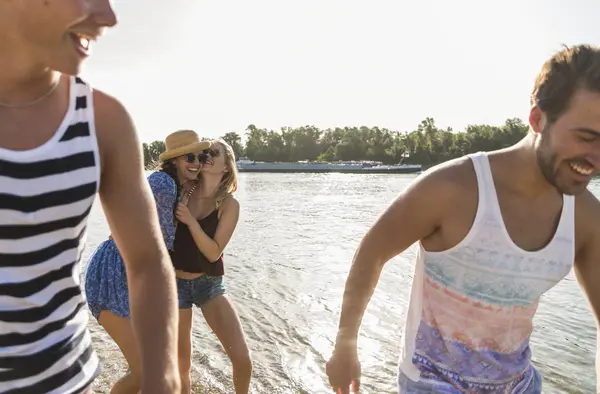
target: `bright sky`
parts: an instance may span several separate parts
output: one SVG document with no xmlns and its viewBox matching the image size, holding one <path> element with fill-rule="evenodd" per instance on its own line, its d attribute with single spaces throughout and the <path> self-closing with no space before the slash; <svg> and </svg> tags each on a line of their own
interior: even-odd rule
<svg viewBox="0 0 600 394">
<path fill-rule="evenodd" d="M 543 62 L 564 44 L 600 43 L 597 19 L 600 14 L 600 0 L 505 0 L 498 2 L 475 0 L 156 0 L 114 0 L 121 23 L 97 42 L 94 55 L 86 64 L 83 75 L 91 84 L 121 99 L 133 116 L 143 141 L 161 139 L 178 128 L 192 128 L 203 136 L 216 137 L 230 131 L 243 132 L 248 124 L 277 130 L 283 126 L 314 125 L 321 128 L 340 126 L 379 126 L 401 131 L 413 130 L 424 117 L 433 117 L 439 125 L 460 130 L 467 125 L 480 123 L 501 124 L 509 117 L 527 118 L 528 98 L 535 77 Z"/>
</svg>

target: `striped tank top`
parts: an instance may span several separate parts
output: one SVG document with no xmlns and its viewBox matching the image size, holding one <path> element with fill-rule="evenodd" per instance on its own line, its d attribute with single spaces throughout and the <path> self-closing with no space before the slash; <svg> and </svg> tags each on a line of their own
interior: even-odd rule
<svg viewBox="0 0 600 394">
<path fill-rule="evenodd" d="M 0 148 L 0 394 L 79 393 L 87 389 L 99 372 L 99 361 L 91 346 L 91 338 L 87 329 L 88 313 L 80 286 L 80 261 L 85 241 L 87 219 L 99 186 L 100 172 L 99 154 L 95 132 L 92 89 L 79 78 L 71 77 L 69 107 L 64 119 L 53 137 L 41 146 L 28 151 L 16 151 Z"/>
<path fill-rule="evenodd" d="M 479 198 L 477 212 L 470 231 L 458 245 L 441 252 L 429 252 L 419 245 L 408 313 L 403 339 L 403 348 L 400 359 L 400 369 L 409 379 L 429 385 L 438 392 L 451 393 L 484 393 L 521 394 L 531 392 L 537 373 L 531 363 L 530 338 L 533 328 L 533 319 L 540 297 L 568 274 L 574 262 L 574 196 L 563 195 L 563 205 L 558 227 L 550 243 L 539 251 L 526 251 L 517 246 L 510 237 L 504 224 L 488 158 L 484 152 L 471 155 L 477 179 Z"/>
</svg>

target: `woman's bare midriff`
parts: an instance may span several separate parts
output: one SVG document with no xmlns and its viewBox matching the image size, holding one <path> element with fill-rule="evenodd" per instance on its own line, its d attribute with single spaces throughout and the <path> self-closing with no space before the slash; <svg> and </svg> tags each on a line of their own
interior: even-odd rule
<svg viewBox="0 0 600 394">
<path fill-rule="evenodd" d="M 175 270 L 176 276 L 178 278 L 189 280 L 192 280 L 200 277 L 205 275 L 205 273 L 191 273 L 180 270 Z"/>
</svg>

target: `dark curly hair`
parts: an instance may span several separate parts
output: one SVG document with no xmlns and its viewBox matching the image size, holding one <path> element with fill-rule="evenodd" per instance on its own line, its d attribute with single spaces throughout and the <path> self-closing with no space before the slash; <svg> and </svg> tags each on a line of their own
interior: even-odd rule
<svg viewBox="0 0 600 394">
<path fill-rule="evenodd" d="M 172 160 L 169 159 L 161 162 L 157 165 L 156 170 L 157 171 L 163 172 L 170 176 L 174 181 L 176 185 L 176 198 L 175 203 L 173 208 L 174 214 L 180 197 L 181 189 L 177 173 L 177 168 Z"/>
</svg>

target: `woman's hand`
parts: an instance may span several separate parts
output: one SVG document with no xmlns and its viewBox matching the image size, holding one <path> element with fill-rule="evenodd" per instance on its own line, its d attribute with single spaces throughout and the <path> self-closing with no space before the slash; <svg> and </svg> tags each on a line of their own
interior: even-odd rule
<svg viewBox="0 0 600 394">
<path fill-rule="evenodd" d="M 176 210 L 176 216 L 179 221 L 189 226 L 190 225 L 196 221 L 196 219 L 194 218 L 186 205 L 182 203 L 179 203 Z"/>
</svg>

